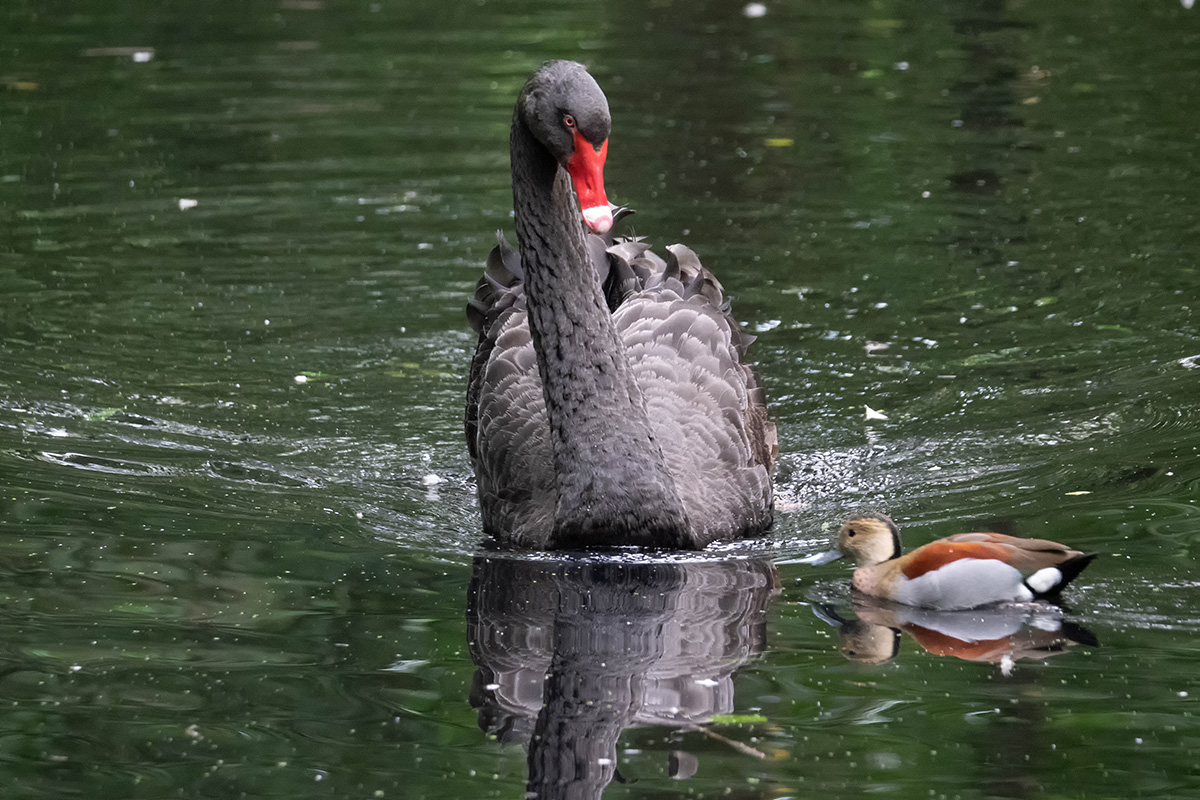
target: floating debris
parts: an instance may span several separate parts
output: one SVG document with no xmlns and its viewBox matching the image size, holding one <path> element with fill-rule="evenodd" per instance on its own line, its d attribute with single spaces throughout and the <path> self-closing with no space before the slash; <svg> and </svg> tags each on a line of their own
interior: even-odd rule
<svg viewBox="0 0 1200 800">
<path fill-rule="evenodd" d="M 1015 661 L 1010 653 L 1005 653 L 1002 657 L 1000 663 L 1000 668 L 1001 674 L 1005 677 L 1011 677 L 1015 665 Z"/>
<path fill-rule="evenodd" d="M 890 418 L 885 414 L 872 408 L 868 405 L 864 405 L 865 411 L 865 421 L 882 420 L 887 420 Z"/>
<path fill-rule="evenodd" d="M 765 4 L 756 2 L 746 4 L 742 11 L 743 15 L 747 18 L 754 19 L 763 17 L 767 14 L 768 10 Z"/>
<path fill-rule="evenodd" d="M 180 211 L 186 211 L 197 206 L 198 204 L 198 200 L 186 198 L 180 198 L 178 201 L 178 207 Z"/>
<path fill-rule="evenodd" d="M 82 50 L 81 55 L 85 57 L 127 57 L 136 63 L 146 63 L 154 59 L 156 52 L 153 47 L 101 47 Z"/>
</svg>

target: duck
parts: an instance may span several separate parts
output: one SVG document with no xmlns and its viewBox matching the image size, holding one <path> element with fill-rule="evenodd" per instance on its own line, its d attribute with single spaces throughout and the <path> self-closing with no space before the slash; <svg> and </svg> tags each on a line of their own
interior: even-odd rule
<svg viewBox="0 0 1200 800">
<path fill-rule="evenodd" d="M 994 604 L 1027 602 L 1057 595 L 1094 560 L 1098 554 L 1079 551 L 1058 542 L 982 532 L 959 534 L 940 539 L 904 554 L 898 527 L 890 517 L 881 513 L 866 513 L 849 518 L 840 528 L 836 549 L 812 558 L 808 563 L 824 563 L 848 553 L 857 563 L 851 583 L 858 593 L 904 605 L 939 610 L 971 609 Z"/>
<path fill-rule="evenodd" d="M 500 233 L 466 313 L 478 338 L 468 377 L 465 429 L 485 533 L 503 546 L 541 550 L 587 550 L 612 547 L 695 550 L 712 543 L 764 533 L 773 523 L 774 494 L 771 473 L 779 447 L 764 395 L 744 354 L 752 339 L 733 318 L 722 286 L 687 246 L 673 245 L 660 256 L 643 239 L 613 237 L 612 228 L 631 212 L 608 202 L 603 175 L 612 123 L 606 95 L 582 64 L 560 60 L 546 62 L 527 79 L 517 98 L 509 135 L 516 248 Z"/>
</svg>

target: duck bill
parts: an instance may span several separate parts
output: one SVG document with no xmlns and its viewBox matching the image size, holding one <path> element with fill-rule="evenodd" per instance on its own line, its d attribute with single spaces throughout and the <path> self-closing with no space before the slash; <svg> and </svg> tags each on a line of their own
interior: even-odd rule
<svg viewBox="0 0 1200 800">
<path fill-rule="evenodd" d="M 597 233 L 605 233 L 612 227 L 613 219 L 606 195 L 603 179 L 603 169 L 607 152 L 607 139 L 598 148 L 589 142 L 577 131 L 574 134 L 575 149 L 567 164 L 567 168 L 572 180 L 580 203 L 582 215 L 585 223 L 590 230 Z"/>
<path fill-rule="evenodd" d="M 825 551 L 825 552 L 814 554 L 798 560 L 796 563 L 800 563 L 817 566 L 832 562 L 842 557 L 843 553 L 836 549 Z"/>
</svg>

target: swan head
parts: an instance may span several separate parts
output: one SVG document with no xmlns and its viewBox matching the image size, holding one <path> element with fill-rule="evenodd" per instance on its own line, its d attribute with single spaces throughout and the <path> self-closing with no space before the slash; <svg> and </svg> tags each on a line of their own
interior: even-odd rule
<svg viewBox="0 0 1200 800">
<path fill-rule="evenodd" d="M 902 551 L 899 531 L 893 520 L 886 515 L 879 513 L 867 513 L 853 517 L 843 524 L 839 533 L 838 548 L 844 553 L 852 557 L 859 566 L 872 566 L 899 557 Z"/>
<path fill-rule="evenodd" d="M 606 98 L 599 86 L 582 65 L 575 62 L 558 60 L 547 62 L 529 78 L 520 96 L 518 112 L 529 129 L 561 166 L 570 174 L 585 223 L 593 232 L 604 233 L 612 227 L 613 219 L 604 188 L 603 169 L 611 127 L 611 119 Z"/>
</svg>

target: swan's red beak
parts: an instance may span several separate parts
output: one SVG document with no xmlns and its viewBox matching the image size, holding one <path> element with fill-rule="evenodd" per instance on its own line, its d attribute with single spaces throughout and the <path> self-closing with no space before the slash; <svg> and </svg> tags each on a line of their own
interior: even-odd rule
<svg viewBox="0 0 1200 800">
<path fill-rule="evenodd" d="M 574 134 L 575 149 L 567 164 L 568 171 L 573 181 L 575 190 L 580 202 L 583 218 L 588 228 L 597 233 L 605 233 L 612 227 L 613 219 L 608 203 L 603 182 L 603 168 L 606 158 L 608 141 L 604 141 L 599 148 L 594 147 L 577 130 Z"/>
</svg>

